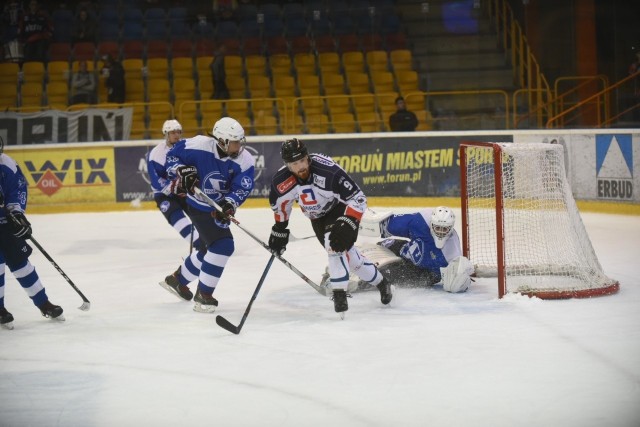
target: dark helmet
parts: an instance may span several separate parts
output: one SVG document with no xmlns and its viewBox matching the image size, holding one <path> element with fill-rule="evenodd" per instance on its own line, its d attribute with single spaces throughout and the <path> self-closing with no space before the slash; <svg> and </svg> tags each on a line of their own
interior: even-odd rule
<svg viewBox="0 0 640 427">
<path fill-rule="evenodd" d="M 287 140 L 282 143 L 281 150 L 281 156 L 285 163 L 289 163 L 297 161 L 307 156 L 308 156 L 308 150 L 304 143 L 296 138 L 292 138 L 294 139 Z"/>
</svg>

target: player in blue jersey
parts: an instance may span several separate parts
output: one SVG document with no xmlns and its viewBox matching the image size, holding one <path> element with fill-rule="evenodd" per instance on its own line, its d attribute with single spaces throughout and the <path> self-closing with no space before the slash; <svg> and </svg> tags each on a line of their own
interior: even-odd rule
<svg viewBox="0 0 640 427">
<path fill-rule="evenodd" d="M 445 291 L 456 293 L 466 291 L 471 283 L 472 265 L 462 254 L 460 240 L 455 228 L 455 213 L 447 206 L 440 206 L 433 209 L 423 209 L 416 213 L 400 214 L 373 214 L 369 211 L 365 214 L 361 223 L 361 235 L 385 238 L 376 245 L 364 244 L 359 246 L 362 252 L 375 262 L 392 284 L 402 286 L 430 286 L 441 283 Z M 362 281 L 356 284 L 359 289 L 365 289 L 370 286 Z M 354 280 L 349 284 L 352 289 Z"/>
<path fill-rule="evenodd" d="M 207 251 L 194 251 L 184 262 L 176 272 L 165 278 L 161 285 L 186 300 L 195 299 L 194 311 L 212 313 L 219 303 L 212 295 L 219 281 L 228 260 L 234 251 L 234 242 L 230 227 L 229 216 L 233 216 L 240 205 L 249 197 L 254 185 L 254 157 L 244 148 L 246 143 L 244 129 L 237 121 L 229 117 L 225 117 L 216 122 L 210 136 L 198 136 L 177 142 L 167 154 L 166 167 L 169 179 L 177 178 L 179 183 L 175 192 L 187 192 L 187 211 Z M 221 207 L 221 211 L 217 211 L 196 197 L 193 190 L 197 186 Z M 189 283 L 198 279 L 197 291 L 194 297 L 188 287 Z"/>
<path fill-rule="evenodd" d="M 350 272 L 354 272 L 359 278 L 379 289 L 382 303 L 386 305 L 391 301 L 393 292 L 388 282 L 373 264 L 366 259 L 354 245 L 357 238 L 359 222 L 367 206 L 366 197 L 354 180 L 337 164 L 330 157 L 320 154 L 309 154 L 304 142 L 294 138 L 283 142 L 281 148 L 281 157 L 286 164 L 276 172 L 272 179 L 269 201 L 275 217 L 268 245 L 275 253 L 283 254 L 289 239 L 288 224 L 293 205 L 296 201 L 305 216 L 310 219 L 315 235 L 328 253 L 328 268 L 335 312 L 342 313 L 348 310 L 347 289 Z"/>
<path fill-rule="evenodd" d="M 25 215 L 27 200 L 27 182 L 17 163 L 10 157 L 3 153 L 3 141 L 0 137 L 0 325 L 8 330 L 13 328 L 13 316 L 5 307 L 4 303 L 5 287 L 5 264 L 33 302 L 35 306 L 39 308 L 43 316 L 58 320 L 64 320 L 62 308 L 50 302 L 34 266 L 28 261 L 33 249 L 25 242 L 31 235 L 32 231 L 31 226 Z"/>
<path fill-rule="evenodd" d="M 197 230 L 193 228 L 190 220 L 186 214 L 186 192 L 178 192 L 179 179 L 169 180 L 165 166 L 167 153 L 176 143 L 182 139 L 182 125 L 176 120 L 166 120 L 163 125 L 162 130 L 166 140 L 152 149 L 148 156 L 147 163 L 147 168 L 155 201 L 158 208 L 172 227 L 191 245 L 198 248 L 200 244 Z"/>
</svg>

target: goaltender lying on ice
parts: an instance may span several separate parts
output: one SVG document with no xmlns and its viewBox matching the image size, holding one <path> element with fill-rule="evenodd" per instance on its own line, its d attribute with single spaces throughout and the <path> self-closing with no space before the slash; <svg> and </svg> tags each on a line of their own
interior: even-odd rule
<svg viewBox="0 0 640 427">
<path fill-rule="evenodd" d="M 380 237 L 384 239 L 376 244 L 364 243 L 358 246 L 361 251 L 370 261 L 374 262 L 386 278 L 395 286 L 410 287 L 442 285 L 444 291 L 454 293 L 465 292 L 472 282 L 473 267 L 469 260 L 462 255 L 460 240 L 455 228 L 455 215 L 451 209 L 444 206 L 439 207 L 423 209 L 415 213 L 404 214 L 382 213 L 378 214 L 369 210 L 365 213 L 360 224 L 360 236 Z M 369 289 L 370 285 L 360 280 L 352 273 L 347 291 L 352 292 Z M 321 286 L 328 286 L 328 274 L 324 273 Z"/>
</svg>

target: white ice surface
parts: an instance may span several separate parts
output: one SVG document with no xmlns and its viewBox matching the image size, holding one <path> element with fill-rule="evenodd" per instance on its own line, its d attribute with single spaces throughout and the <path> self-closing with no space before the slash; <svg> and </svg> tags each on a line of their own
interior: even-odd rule
<svg viewBox="0 0 640 427">
<path fill-rule="evenodd" d="M 353 294 L 345 320 L 340 320 L 328 298 L 323 297 L 276 260 L 239 336 L 233 335 L 214 324 L 217 313 L 236 324 L 240 321 L 270 254 L 235 226 L 236 250 L 214 295 L 221 303 L 214 316 L 193 312 L 191 302 L 180 301 L 156 284 L 179 265 L 188 248 L 158 211 L 30 215 L 35 237 L 91 301 L 90 312 L 78 311 L 82 300 L 38 251 L 31 257 L 53 302 L 65 308 L 66 323 L 44 320 L 8 270 L 6 276 L 6 306 L 15 318 L 15 330 L 0 330 L 0 427 L 53 426 L 454 426 L 640 427 L 640 217 L 586 214 L 582 216 L 605 272 L 622 283 L 617 295 L 583 300 L 545 301 L 515 295 L 499 300 L 494 279 L 478 280 L 466 294 L 448 294 L 439 289 L 398 289 L 390 308 L 380 305 L 378 292 Z M 289 243 L 285 258 L 319 284 L 327 256 L 315 239 Z M 269 209 L 242 209 L 237 214 L 242 224 L 266 242 L 273 217 Z M 311 226 L 297 211 L 290 227 L 297 238 L 311 235 Z"/>
</svg>

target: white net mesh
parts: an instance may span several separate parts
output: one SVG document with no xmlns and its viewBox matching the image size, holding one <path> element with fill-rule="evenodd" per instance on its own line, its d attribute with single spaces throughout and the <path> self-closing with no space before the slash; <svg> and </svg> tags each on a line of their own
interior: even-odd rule
<svg viewBox="0 0 640 427">
<path fill-rule="evenodd" d="M 563 149 L 561 145 L 536 143 L 538 144 L 494 144 L 487 146 L 462 144 L 463 164 L 466 174 L 462 192 L 467 201 L 466 213 L 468 256 L 474 265 L 478 276 L 497 275 L 498 261 L 498 241 L 504 241 L 505 291 L 535 295 L 545 298 L 560 298 L 590 296 L 615 292 L 618 284 L 603 273 L 583 224 L 565 175 Z M 494 165 L 494 146 L 501 151 L 499 166 Z M 503 231 L 498 230 L 496 216 L 501 213 Z M 501 187 L 496 185 L 496 178 L 501 176 Z"/>
</svg>

